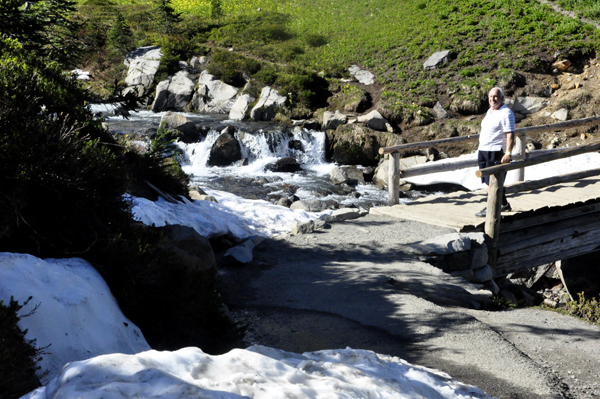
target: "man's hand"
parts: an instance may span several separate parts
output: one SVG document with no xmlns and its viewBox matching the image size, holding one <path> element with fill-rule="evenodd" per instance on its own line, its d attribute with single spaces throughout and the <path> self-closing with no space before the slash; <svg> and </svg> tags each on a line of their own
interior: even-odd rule
<svg viewBox="0 0 600 399">
<path fill-rule="evenodd" d="M 503 164 L 510 163 L 511 159 L 511 155 L 508 151 L 507 153 L 505 153 L 501 159 L 501 164 Z"/>
</svg>

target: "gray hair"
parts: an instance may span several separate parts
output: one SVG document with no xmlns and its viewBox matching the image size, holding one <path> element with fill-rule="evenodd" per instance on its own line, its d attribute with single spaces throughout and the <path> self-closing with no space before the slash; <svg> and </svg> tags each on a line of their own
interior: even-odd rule
<svg viewBox="0 0 600 399">
<path fill-rule="evenodd" d="M 491 89 L 488 94 L 492 92 L 494 90 L 498 90 L 500 95 L 500 97 L 503 101 L 505 99 L 505 95 L 503 90 L 499 87 L 495 87 Z"/>
</svg>

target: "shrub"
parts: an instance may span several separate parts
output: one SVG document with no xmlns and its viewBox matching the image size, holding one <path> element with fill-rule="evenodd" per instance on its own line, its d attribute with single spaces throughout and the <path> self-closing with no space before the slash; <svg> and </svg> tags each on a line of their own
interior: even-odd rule
<svg viewBox="0 0 600 399">
<path fill-rule="evenodd" d="M 258 72 L 260 70 L 261 66 L 259 62 L 250 58 L 231 52 L 216 49 L 212 56 L 207 70 L 218 79 L 228 84 L 238 87 L 242 87 L 246 83 L 246 79 Z"/>
<path fill-rule="evenodd" d="M 566 311 L 571 314 L 596 324 L 600 324 L 600 303 L 597 298 L 586 299 L 584 292 L 578 294 L 578 299 L 573 301 L 569 302 L 566 307 Z"/>
<path fill-rule="evenodd" d="M 16 399 L 41 386 L 36 373 L 40 368 L 36 365 L 44 351 L 35 346 L 35 340 L 29 340 L 25 337 L 26 331 L 21 331 L 17 325 L 19 320 L 32 314 L 34 310 L 26 315 L 18 316 L 19 312 L 32 298 L 21 305 L 11 297 L 9 304 L 5 305 L 0 299 L 0 340 L 1 344 L 0 349 L 0 399 Z"/>
</svg>

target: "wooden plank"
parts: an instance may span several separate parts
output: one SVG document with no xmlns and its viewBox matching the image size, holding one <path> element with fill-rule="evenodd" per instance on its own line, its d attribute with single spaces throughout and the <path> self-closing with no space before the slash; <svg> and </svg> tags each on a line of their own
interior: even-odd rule
<svg viewBox="0 0 600 399">
<path fill-rule="evenodd" d="M 395 153 L 390 156 L 388 167 L 388 206 L 399 204 L 399 163 L 400 153 Z"/>
<path fill-rule="evenodd" d="M 565 255 L 561 253 L 573 250 L 575 248 L 592 244 L 600 245 L 600 230 L 593 230 L 581 235 L 559 238 L 548 242 L 542 243 L 534 247 L 530 247 L 526 250 L 518 252 L 514 252 L 507 254 L 499 254 L 498 264 L 506 265 L 512 263 L 520 263 L 544 256 L 554 256 L 556 261 Z"/>
<path fill-rule="evenodd" d="M 507 172 L 508 171 L 548 162 L 559 159 L 562 159 L 586 153 L 593 152 L 600 150 L 600 143 L 594 143 L 596 144 L 584 145 L 577 147 L 561 149 L 562 150 L 550 154 L 544 153 L 535 155 L 531 153 L 527 160 L 520 161 L 516 161 L 504 164 L 497 165 L 482 169 L 476 171 L 477 177 L 490 176 L 501 171 Z"/>
<path fill-rule="evenodd" d="M 479 133 L 475 135 L 471 135 L 465 136 L 455 137 L 444 139 L 435 140 L 424 142 L 409 143 L 391 147 L 383 147 L 379 149 L 379 154 L 387 154 L 401 151 L 410 150 L 414 150 L 427 148 L 446 145 L 459 143 L 463 142 L 467 142 L 478 141 L 479 137 Z"/>
<path fill-rule="evenodd" d="M 502 172 L 498 174 L 490 176 L 490 181 L 487 202 L 487 212 L 484 230 L 486 237 L 486 241 L 488 248 L 488 253 L 489 255 L 488 264 L 495 269 L 497 256 L 497 247 L 500 229 L 501 209 L 501 205 L 504 181 L 507 174 Z"/>
<path fill-rule="evenodd" d="M 580 205 L 565 209 L 558 208 L 557 210 L 546 213 L 535 215 L 522 219 L 509 219 L 502 222 L 500 230 L 501 234 L 523 228 L 535 226 L 554 221 L 568 218 L 592 213 L 600 211 L 600 202 L 598 199 L 594 199 Z M 548 210 L 553 209 L 547 206 L 546 207 L 538 209 L 538 212 L 543 211 L 544 208 Z"/>
<path fill-rule="evenodd" d="M 519 252 L 538 245 L 556 240 L 556 239 L 579 235 L 587 233 L 593 230 L 600 230 L 600 213 L 596 213 L 591 215 L 559 221 L 554 223 L 546 224 L 523 230 L 514 231 L 509 234 L 504 234 L 500 236 L 498 247 L 499 251 L 504 255 L 515 252 Z"/>
<path fill-rule="evenodd" d="M 501 256 L 496 270 L 496 276 L 502 276 L 507 274 L 525 270 L 545 264 L 582 255 L 593 252 L 599 249 L 598 243 L 590 243 L 589 245 L 576 247 L 571 250 L 563 252 L 558 256 L 555 254 L 541 256 L 538 258 L 528 260 L 524 262 L 513 262 L 509 264 L 504 264 Z"/>
<path fill-rule="evenodd" d="M 591 118 L 578 119 L 554 124 L 542 125 L 520 128 L 515 129 L 514 134 L 518 135 L 536 133 L 559 130 L 563 130 L 576 127 L 584 126 L 588 126 L 600 124 L 600 117 L 589 117 Z"/>
<path fill-rule="evenodd" d="M 594 176 L 600 175 L 600 168 L 560 175 L 548 178 L 511 184 L 505 187 L 506 193 L 509 194 L 526 191 L 530 191 L 562 183 L 575 181 Z"/>
<path fill-rule="evenodd" d="M 401 171 L 401 178 L 407 178 L 422 175 L 456 170 L 474 167 L 478 166 L 478 163 L 476 159 L 470 159 L 457 162 L 449 163 L 430 162 L 423 165 L 415 166 Z"/>
</svg>

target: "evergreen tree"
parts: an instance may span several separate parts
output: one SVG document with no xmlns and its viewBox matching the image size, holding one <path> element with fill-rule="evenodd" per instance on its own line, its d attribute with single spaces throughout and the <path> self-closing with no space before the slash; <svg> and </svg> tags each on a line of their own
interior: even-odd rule
<svg viewBox="0 0 600 399">
<path fill-rule="evenodd" d="M 158 0 L 156 8 L 162 20 L 161 22 L 164 24 L 164 32 L 167 34 L 173 34 L 177 33 L 176 25 L 182 21 L 181 13 L 177 13 L 171 5 L 171 0 Z"/>
<path fill-rule="evenodd" d="M 220 21 L 220 19 L 223 15 L 222 7 L 222 3 L 221 0 L 211 0 L 211 17 Z"/>
<path fill-rule="evenodd" d="M 17 39 L 24 49 L 35 52 L 39 56 L 44 57 L 48 56 L 66 66 L 76 55 L 81 53 L 83 47 L 80 40 L 75 36 L 81 25 L 70 18 L 75 10 L 75 2 L 70 0 L 0 0 L 0 35 L 7 38 Z"/>
<path fill-rule="evenodd" d="M 108 41 L 110 46 L 120 55 L 125 55 L 130 52 L 133 48 L 132 32 L 130 27 L 124 17 L 122 13 L 117 10 L 115 20 L 108 33 Z"/>
</svg>

